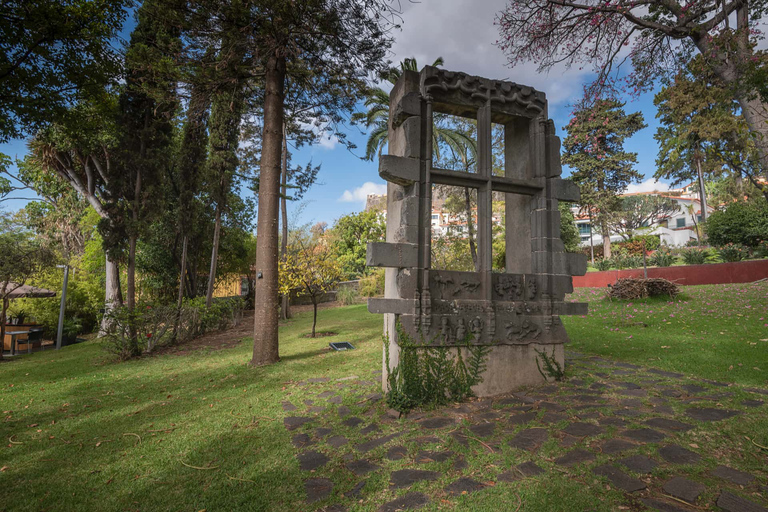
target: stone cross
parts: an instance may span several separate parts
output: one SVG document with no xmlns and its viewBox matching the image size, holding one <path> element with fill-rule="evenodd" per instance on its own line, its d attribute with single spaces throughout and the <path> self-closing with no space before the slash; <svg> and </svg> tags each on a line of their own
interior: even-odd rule
<svg viewBox="0 0 768 512">
<path fill-rule="evenodd" d="M 535 365 L 542 352 L 564 365 L 563 345 L 568 338 L 558 315 L 587 314 L 587 305 L 564 302 L 565 294 L 572 292 L 572 276 L 586 273 L 586 255 L 565 253 L 560 236 L 559 200 L 578 201 L 579 189 L 572 181 L 560 179 L 560 143 L 551 120 L 547 119 L 546 95 L 528 86 L 476 77 L 427 66 L 420 73 L 405 71 L 390 94 L 388 153 L 380 158 L 379 175 L 388 182 L 386 242 L 368 244 L 367 265 L 386 267 L 385 298 L 368 300 L 369 312 L 385 314 L 385 334 L 389 338 L 390 368 L 383 367 L 383 385 L 386 390 L 387 374 L 399 363 L 399 347 L 395 322 L 399 320 L 404 331 L 420 342 L 441 345 L 459 345 L 467 339 L 470 343 L 493 345 L 483 380 L 473 391 L 482 397 L 545 381 Z M 478 271 L 472 273 L 431 269 L 431 237 L 432 186 L 437 184 L 477 189 L 477 239 Z M 439 112 L 477 120 L 477 173 L 435 168 L 432 147 L 433 116 Z M 492 192 L 505 193 L 506 257 L 505 273 L 492 272 Z M 504 176 L 492 175 L 492 123 L 504 126 Z"/>
</svg>

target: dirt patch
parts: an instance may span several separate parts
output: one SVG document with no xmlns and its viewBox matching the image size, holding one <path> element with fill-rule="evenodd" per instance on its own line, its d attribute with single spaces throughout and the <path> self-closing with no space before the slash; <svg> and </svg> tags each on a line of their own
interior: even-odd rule
<svg viewBox="0 0 768 512">
<path fill-rule="evenodd" d="M 243 339 L 253 335 L 254 323 L 254 311 L 245 311 L 241 321 L 236 327 L 223 331 L 209 333 L 185 343 L 179 345 L 161 348 L 154 352 L 153 355 L 163 355 L 167 354 L 180 355 L 185 355 L 195 351 L 204 350 L 219 350 L 233 348 L 239 345 Z"/>
</svg>

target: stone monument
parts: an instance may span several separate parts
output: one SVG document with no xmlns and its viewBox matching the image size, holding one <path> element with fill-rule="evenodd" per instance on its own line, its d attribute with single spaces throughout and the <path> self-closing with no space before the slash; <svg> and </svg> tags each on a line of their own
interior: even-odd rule
<svg viewBox="0 0 768 512">
<path fill-rule="evenodd" d="M 545 381 L 536 364 L 542 352 L 564 365 L 563 343 L 569 341 L 559 315 L 586 315 L 588 304 L 563 302 L 566 293 L 572 292 L 572 276 L 586 273 L 586 256 L 565 252 L 560 236 L 559 200 L 578 201 L 579 189 L 572 181 L 561 179 L 560 142 L 548 114 L 545 93 L 514 83 L 487 79 L 427 66 L 420 73 L 405 70 L 390 94 L 388 154 L 380 157 L 379 174 L 387 183 L 387 219 L 386 242 L 368 244 L 367 265 L 386 267 L 385 298 L 368 299 L 369 312 L 384 314 L 384 331 L 389 340 L 389 369 L 384 362 L 382 384 L 386 390 L 388 372 L 399 363 L 399 348 L 395 321 L 414 339 L 440 345 L 454 345 L 469 337 L 471 344 L 492 345 L 482 382 L 473 389 L 478 396 L 490 396 Z M 433 183 L 477 189 L 477 272 L 431 270 L 431 214 Z M 477 172 L 465 172 L 435 168 L 432 155 L 433 114 L 443 113 L 477 120 Z M 492 272 L 492 193 L 505 193 L 506 257 L 505 273 Z M 492 170 L 492 122 L 504 126 L 504 176 L 494 176 Z"/>
</svg>

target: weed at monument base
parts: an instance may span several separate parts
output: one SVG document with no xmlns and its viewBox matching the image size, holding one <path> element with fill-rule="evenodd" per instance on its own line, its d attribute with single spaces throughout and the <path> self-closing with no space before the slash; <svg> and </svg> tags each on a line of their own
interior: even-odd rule
<svg viewBox="0 0 768 512">
<path fill-rule="evenodd" d="M 481 375 L 486 368 L 486 357 L 491 351 L 491 346 L 471 345 L 469 336 L 460 345 L 448 346 L 433 346 L 426 343 L 416 343 L 411 336 L 404 332 L 399 322 L 396 326 L 400 349 L 400 360 L 398 366 L 390 371 L 388 378 L 387 404 L 398 412 L 405 413 L 417 407 L 425 408 L 442 406 L 452 402 L 460 402 L 474 395 L 471 388 L 483 381 Z M 389 338 L 384 336 L 386 368 L 390 368 L 389 349 Z M 468 362 L 464 361 L 461 348 L 466 348 L 469 355 Z"/>
<path fill-rule="evenodd" d="M 565 374 L 564 370 L 555 357 L 555 350 L 554 347 L 551 356 L 546 353 L 546 349 L 541 351 L 534 349 L 537 355 L 536 360 L 537 367 L 539 372 L 546 380 L 553 379 L 556 381 L 560 381 L 564 380 Z M 543 371 L 541 365 L 543 365 L 544 369 Z"/>
</svg>

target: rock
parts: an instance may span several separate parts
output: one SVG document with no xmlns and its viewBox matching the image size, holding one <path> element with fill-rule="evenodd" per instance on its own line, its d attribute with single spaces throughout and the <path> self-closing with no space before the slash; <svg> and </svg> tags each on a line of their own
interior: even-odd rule
<svg viewBox="0 0 768 512">
<path fill-rule="evenodd" d="M 390 434 L 385 436 L 368 441 L 357 445 L 356 448 L 359 451 L 365 453 L 369 451 L 379 447 L 385 444 L 391 440 L 396 438 L 402 435 L 402 431 L 398 433 Z"/>
<path fill-rule="evenodd" d="M 514 468 L 524 476 L 529 477 L 536 476 L 545 473 L 545 471 L 534 463 L 529 461 L 518 465 Z"/>
<path fill-rule="evenodd" d="M 415 456 L 415 461 L 421 463 L 439 462 L 443 462 L 451 458 L 455 454 L 450 451 L 435 452 L 431 451 L 421 451 Z"/>
<path fill-rule="evenodd" d="M 540 418 L 539 422 L 546 424 L 553 424 L 568 419 L 567 415 L 551 412 L 547 412 Z"/>
<path fill-rule="evenodd" d="M 701 456 L 696 453 L 677 445 L 670 445 L 662 447 L 658 451 L 659 453 L 666 461 L 677 464 L 693 464 L 699 462 Z"/>
<path fill-rule="evenodd" d="M 407 469 L 398 470 L 391 473 L 390 480 L 394 488 L 408 487 L 417 482 L 426 480 L 431 481 L 437 480 L 441 476 L 440 472 L 423 470 Z"/>
<path fill-rule="evenodd" d="M 291 416 L 284 418 L 284 425 L 286 429 L 290 431 L 298 428 L 309 422 L 313 421 L 313 418 L 307 417 Z"/>
<path fill-rule="evenodd" d="M 548 437 L 548 433 L 546 429 L 542 428 L 531 428 L 520 431 L 514 438 L 510 440 L 509 444 L 514 448 L 530 451 L 534 451 L 546 441 Z"/>
<path fill-rule="evenodd" d="M 686 411 L 687 415 L 696 420 L 710 422 L 723 420 L 741 414 L 737 411 L 712 408 L 691 408 Z"/>
<path fill-rule="evenodd" d="M 756 478 L 751 474 L 736 470 L 726 466 L 720 465 L 708 473 L 711 475 L 742 486 L 750 485 Z"/>
<path fill-rule="evenodd" d="M 454 496 L 474 492 L 483 489 L 486 485 L 466 477 L 462 477 L 457 480 L 446 487 L 445 490 L 449 495 Z"/>
<path fill-rule="evenodd" d="M 543 401 L 538 404 L 539 409 L 547 411 L 557 412 L 561 412 L 565 411 L 565 407 L 556 403 Z"/>
<path fill-rule="evenodd" d="M 614 417 L 609 417 L 605 418 L 602 418 L 597 421 L 602 426 L 612 426 L 623 427 L 627 425 L 627 421 L 623 419 Z"/>
<path fill-rule="evenodd" d="M 307 496 L 307 502 L 312 502 L 324 499 L 325 498 L 330 495 L 334 485 L 332 481 L 326 478 L 314 478 L 312 479 L 308 479 L 305 483 L 305 488 Z"/>
<path fill-rule="evenodd" d="M 343 401 L 343 397 L 339 395 L 337 395 L 328 399 L 328 402 L 335 404 L 341 404 Z"/>
<path fill-rule="evenodd" d="M 751 408 L 758 407 L 764 405 L 764 401 L 762 400 L 743 400 L 741 403 L 742 406 L 751 407 Z"/>
<path fill-rule="evenodd" d="M 297 455 L 300 465 L 301 470 L 309 471 L 317 469 L 325 465 L 330 460 L 327 456 L 319 452 L 313 451 L 307 451 Z"/>
<path fill-rule="evenodd" d="M 283 401 L 282 403 L 282 407 L 283 411 L 288 412 L 296 411 L 297 407 L 290 402 L 288 401 Z"/>
<path fill-rule="evenodd" d="M 386 411 L 387 416 L 393 419 L 399 419 L 401 414 L 400 413 L 400 412 L 394 409 L 391 408 Z"/>
<path fill-rule="evenodd" d="M 342 424 L 348 427 L 355 427 L 359 425 L 364 422 L 362 419 L 353 416 L 342 421 Z"/>
<path fill-rule="evenodd" d="M 618 453 L 635 448 L 637 445 L 624 440 L 618 439 L 611 439 L 602 444 L 601 448 L 601 452 L 609 455 Z"/>
<path fill-rule="evenodd" d="M 753 502 L 740 497 L 726 491 L 722 491 L 716 502 L 717 506 L 728 512 L 768 512 L 768 509 L 758 505 Z"/>
<path fill-rule="evenodd" d="M 329 381 L 329 378 L 325 377 L 320 377 L 322 378 L 313 378 L 307 379 L 307 382 L 312 383 L 324 383 Z"/>
<path fill-rule="evenodd" d="M 335 448 L 338 448 L 347 444 L 348 443 L 348 439 L 346 437 L 342 436 L 331 436 L 333 437 L 329 437 L 326 441 L 329 445 Z"/>
<path fill-rule="evenodd" d="M 442 440 L 437 437 L 433 436 L 422 436 L 414 439 L 415 442 L 421 444 L 438 444 L 442 443 Z"/>
<path fill-rule="evenodd" d="M 696 482 L 680 477 L 675 477 L 664 484 L 663 487 L 664 492 L 672 496 L 685 501 L 689 503 L 694 504 L 699 495 L 706 490 L 706 486 L 700 483 Z"/>
<path fill-rule="evenodd" d="M 553 461 L 557 464 L 565 466 L 570 466 L 585 462 L 593 461 L 595 457 L 592 453 L 582 449 L 575 449 L 562 456 L 558 458 Z"/>
<path fill-rule="evenodd" d="M 375 471 L 381 467 L 365 459 L 354 461 L 346 464 L 346 468 L 352 472 L 358 477 L 363 476 L 372 471 Z"/>
<path fill-rule="evenodd" d="M 338 413 L 340 417 L 343 417 L 348 415 L 352 412 L 351 411 L 349 407 L 344 405 L 341 405 L 337 410 Z"/>
<path fill-rule="evenodd" d="M 315 436 L 319 438 L 323 438 L 324 437 L 332 432 L 332 430 L 333 429 L 320 427 L 315 429 Z"/>
<path fill-rule="evenodd" d="M 528 412 L 526 413 L 518 414 L 510 416 L 507 422 L 509 426 L 516 426 L 526 424 L 534 420 L 537 416 L 537 412 Z"/>
<path fill-rule="evenodd" d="M 648 426 L 665 430 L 674 431 L 687 431 L 693 428 L 693 425 L 687 424 L 676 420 L 665 418 L 652 418 L 643 422 Z"/>
<path fill-rule="evenodd" d="M 578 437 L 582 437 L 598 435 L 602 433 L 603 429 L 595 425 L 587 423 L 582 423 L 579 422 L 571 424 L 567 427 L 561 430 L 567 434 Z"/>
<path fill-rule="evenodd" d="M 386 457 L 389 460 L 394 461 L 403 459 L 407 454 L 407 449 L 403 446 L 395 446 L 390 448 L 387 452 Z"/>
<path fill-rule="evenodd" d="M 407 510 L 412 510 L 421 508 L 428 504 L 429 500 L 427 496 L 421 493 L 411 492 L 400 497 L 381 506 L 378 510 L 380 512 L 395 512 Z"/>
<path fill-rule="evenodd" d="M 671 372 L 655 369 L 651 369 L 647 372 L 665 377 L 679 379 L 684 377 L 684 374 L 677 373 L 673 372 Z"/>
<path fill-rule="evenodd" d="M 480 437 L 487 437 L 492 435 L 494 431 L 495 427 L 495 423 L 480 423 L 478 424 L 470 425 L 469 429 L 475 436 Z"/>
<path fill-rule="evenodd" d="M 297 449 L 301 449 L 314 443 L 311 439 L 309 435 L 305 434 L 297 434 L 292 437 L 292 443 Z"/>
<path fill-rule="evenodd" d="M 435 429 L 444 428 L 455 424 L 455 419 L 448 417 L 435 417 L 426 419 L 420 422 L 421 427 L 427 429 Z"/>
<path fill-rule="evenodd" d="M 658 465 L 654 460 L 644 455 L 634 455 L 619 460 L 618 462 L 636 473 L 651 473 Z"/>
<path fill-rule="evenodd" d="M 606 477 L 613 485 L 627 492 L 635 492 L 646 488 L 646 484 L 641 481 L 631 477 L 615 467 L 608 464 L 607 464 L 596 467 L 593 471 L 595 474 Z"/>
<path fill-rule="evenodd" d="M 687 385 L 683 385 L 680 387 L 689 393 L 692 394 L 700 393 L 707 390 L 708 389 L 704 387 L 699 385 L 693 384 L 685 384 Z"/>
<path fill-rule="evenodd" d="M 375 423 L 370 423 L 367 427 L 363 428 L 360 432 L 365 435 L 371 433 L 376 432 L 380 432 L 381 428 Z"/>
<path fill-rule="evenodd" d="M 657 443 L 664 439 L 667 435 L 652 429 L 643 428 L 639 429 L 633 429 L 622 432 L 623 436 L 642 443 Z"/>
</svg>

